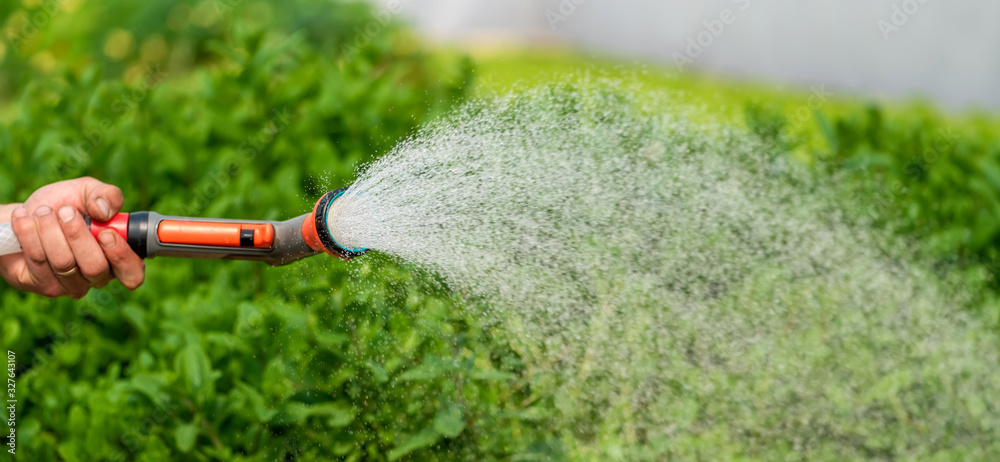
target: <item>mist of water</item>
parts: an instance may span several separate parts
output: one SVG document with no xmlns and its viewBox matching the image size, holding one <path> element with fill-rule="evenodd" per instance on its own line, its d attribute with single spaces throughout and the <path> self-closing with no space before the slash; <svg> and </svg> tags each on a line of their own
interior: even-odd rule
<svg viewBox="0 0 1000 462">
<path fill-rule="evenodd" d="M 711 458 L 734 454 L 773 458 L 792 450 L 811 458 L 980 457 L 1000 451 L 1000 402 L 993 398 L 1000 387 L 997 346 L 992 334 L 963 313 L 969 297 L 921 267 L 879 234 L 845 219 L 832 190 L 783 153 L 738 130 L 689 124 L 683 108 L 662 112 L 620 91 L 545 89 L 473 103 L 408 140 L 364 170 L 345 196 L 336 202 L 330 225 L 340 243 L 390 254 L 443 277 L 455 291 L 490 307 L 482 314 L 498 321 L 509 334 L 518 352 L 554 379 L 534 386 L 553 400 L 578 455 L 658 458 L 712 448 Z"/>
</svg>

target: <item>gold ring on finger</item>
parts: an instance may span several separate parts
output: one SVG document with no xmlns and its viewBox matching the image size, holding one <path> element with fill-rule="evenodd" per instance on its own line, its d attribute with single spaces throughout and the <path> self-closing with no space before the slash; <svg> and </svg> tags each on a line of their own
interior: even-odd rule
<svg viewBox="0 0 1000 462">
<path fill-rule="evenodd" d="M 74 266 L 74 267 L 67 271 L 63 272 L 55 272 L 55 274 L 61 277 L 66 278 L 72 276 L 78 272 L 78 267 Z"/>
</svg>

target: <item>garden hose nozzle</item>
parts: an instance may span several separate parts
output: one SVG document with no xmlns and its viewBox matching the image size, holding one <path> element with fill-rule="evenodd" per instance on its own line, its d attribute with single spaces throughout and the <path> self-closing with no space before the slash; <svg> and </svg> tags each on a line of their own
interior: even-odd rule
<svg viewBox="0 0 1000 462">
<path fill-rule="evenodd" d="M 348 249 L 338 244 L 329 228 L 327 217 L 331 204 L 348 189 L 342 188 L 326 194 L 317 202 L 312 212 L 286 221 L 277 222 L 164 216 L 153 212 L 120 213 L 107 222 L 87 222 L 94 237 L 105 229 L 113 230 L 126 239 L 131 248 L 142 258 L 167 257 L 246 260 L 262 260 L 276 267 L 324 252 L 347 261 L 364 254 L 368 249 Z"/>
</svg>

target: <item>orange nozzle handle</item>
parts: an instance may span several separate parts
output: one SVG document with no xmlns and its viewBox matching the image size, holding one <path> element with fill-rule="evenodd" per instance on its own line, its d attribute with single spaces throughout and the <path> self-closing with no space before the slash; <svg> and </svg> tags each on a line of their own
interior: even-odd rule
<svg viewBox="0 0 1000 462">
<path fill-rule="evenodd" d="M 270 224 L 255 224 L 203 221 L 171 220 L 164 220 L 159 222 L 156 233 L 159 242 L 165 244 L 195 245 L 223 247 L 268 249 L 274 245 L 274 227 Z"/>
</svg>

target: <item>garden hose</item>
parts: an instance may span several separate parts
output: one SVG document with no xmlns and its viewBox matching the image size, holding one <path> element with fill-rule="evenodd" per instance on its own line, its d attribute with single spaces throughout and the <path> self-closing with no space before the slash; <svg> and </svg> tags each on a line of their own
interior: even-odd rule
<svg viewBox="0 0 1000 462">
<path fill-rule="evenodd" d="M 124 238 L 135 253 L 143 258 L 166 257 L 244 260 L 260 260 L 275 266 L 283 265 L 324 252 L 347 261 L 365 253 L 368 249 L 346 249 L 338 243 L 329 229 L 327 217 L 331 205 L 347 188 L 342 188 L 326 194 L 317 202 L 312 212 L 286 221 L 261 221 L 197 218 L 166 216 L 151 212 L 120 213 L 107 222 L 87 221 L 92 234 L 96 237 L 105 229 L 111 229 Z M 21 252 L 8 222 L 0 225 L 0 255 Z"/>
</svg>

